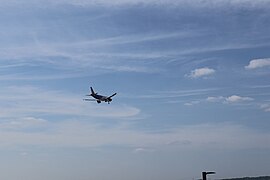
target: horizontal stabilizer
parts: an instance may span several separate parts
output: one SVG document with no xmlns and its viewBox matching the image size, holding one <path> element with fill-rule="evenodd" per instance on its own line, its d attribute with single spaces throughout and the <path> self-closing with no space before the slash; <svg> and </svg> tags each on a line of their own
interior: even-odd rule
<svg viewBox="0 0 270 180">
<path fill-rule="evenodd" d="M 97 101 L 94 99 L 82 99 L 85 101 Z"/>
</svg>

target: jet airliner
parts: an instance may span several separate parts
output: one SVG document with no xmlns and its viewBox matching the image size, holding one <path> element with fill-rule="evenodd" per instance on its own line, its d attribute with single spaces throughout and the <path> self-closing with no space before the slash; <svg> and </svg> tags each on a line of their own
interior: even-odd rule
<svg viewBox="0 0 270 180">
<path fill-rule="evenodd" d="M 99 95 L 98 94 L 96 91 L 95 93 L 92 87 L 90 87 L 91 92 L 92 93 L 85 96 L 91 96 L 95 99 L 83 99 L 86 101 L 96 101 L 97 103 L 101 103 L 103 101 L 108 103 L 109 105 L 112 100 L 112 97 L 116 95 L 117 93 L 112 94 L 111 96 L 107 96 Z"/>
</svg>

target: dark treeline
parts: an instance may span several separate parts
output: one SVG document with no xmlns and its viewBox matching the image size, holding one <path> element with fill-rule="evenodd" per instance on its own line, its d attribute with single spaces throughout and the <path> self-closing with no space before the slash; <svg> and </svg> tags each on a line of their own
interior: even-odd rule
<svg viewBox="0 0 270 180">
<path fill-rule="evenodd" d="M 222 180 L 270 180 L 270 176 L 262 176 L 258 177 L 247 177 L 239 178 L 235 178 L 221 179 Z"/>
</svg>

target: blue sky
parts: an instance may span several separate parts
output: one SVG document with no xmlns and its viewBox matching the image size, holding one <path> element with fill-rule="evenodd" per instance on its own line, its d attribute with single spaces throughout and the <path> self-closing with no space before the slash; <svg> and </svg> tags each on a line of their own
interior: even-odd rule
<svg viewBox="0 0 270 180">
<path fill-rule="evenodd" d="M 211 178 L 221 178 L 264 175 L 269 175 L 270 157 L 270 34 L 270 2 L 266 0 L 229 0 L 225 1 L 197 0 L 169 0 L 165 1 L 151 0 L 145 2 L 141 0 L 117 0 L 112 2 L 107 0 L 58 0 L 30 0 L 23 2 L 2 0 L 0 6 L 0 109 L 0 150 L 1 154 L 0 179 L 42 180 L 49 179 L 55 180 L 88 179 L 105 180 L 110 179 L 129 180 L 166 179 L 170 180 L 183 179 L 199 179 L 202 171 L 209 170 L 218 172 Z M 118 92 L 111 105 L 88 102 L 82 100 L 89 91 L 89 86 L 93 86 L 98 93 L 108 95 Z"/>
</svg>

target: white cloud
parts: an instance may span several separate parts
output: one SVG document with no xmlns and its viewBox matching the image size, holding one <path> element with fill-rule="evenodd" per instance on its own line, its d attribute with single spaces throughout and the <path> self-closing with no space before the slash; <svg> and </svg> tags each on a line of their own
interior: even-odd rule
<svg viewBox="0 0 270 180">
<path fill-rule="evenodd" d="M 206 99 L 207 102 L 211 102 L 224 103 L 237 103 L 247 101 L 253 101 L 254 99 L 250 97 L 245 97 L 236 95 L 232 95 L 227 97 L 219 96 L 211 96 Z"/>
<path fill-rule="evenodd" d="M 215 70 L 207 67 L 203 68 L 201 68 L 190 71 L 192 72 L 188 75 L 185 76 L 192 78 L 197 78 L 211 75 L 215 73 Z"/>
<path fill-rule="evenodd" d="M 216 103 L 231 104 L 241 103 L 246 102 L 253 101 L 254 99 L 250 97 L 245 97 L 236 95 L 232 95 L 232 96 L 225 97 L 221 96 L 215 96 L 217 97 L 211 96 L 213 97 L 209 97 L 205 100 L 208 102 Z M 256 105 L 260 107 L 259 108 L 266 112 L 270 112 L 270 104 L 268 103 L 263 103 L 265 104 L 258 105 Z"/>
<path fill-rule="evenodd" d="M 264 59 L 255 59 L 250 61 L 249 63 L 250 64 L 244 67 L 247 69 L 253 69 L 265 67 L 270 66 L 270 58 L 266 58 Z"/>
<path fill-rule="evenodd" d="M 252 101 L 253 99 L 254 98 L 246 97 L 242 97 L 237 95 L 233 95 L 228 97 L 225 99 L 225 102 L 232 103 L 234 103 L 246 101 Z"/>
<path fill-rule="evenodd" d="M 218 96 L 214 97 L 208 97 L 207 100 L 209 102 L 220 102 L 224 100 L 225 98 L 222 96 Z"/>
</svg>

